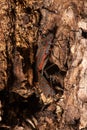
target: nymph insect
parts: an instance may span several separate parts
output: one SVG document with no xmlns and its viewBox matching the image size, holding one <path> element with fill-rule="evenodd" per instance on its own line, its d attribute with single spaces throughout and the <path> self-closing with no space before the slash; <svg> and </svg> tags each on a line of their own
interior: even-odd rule
<svg viewBox="0 0 87 130">
<path fill-rule="evenodd" d="M 51 47 L 53 43 L 53 34 L 51 33 L 47 35 L 47 38 L 46 36 L 41 38 L 41 42 L 42 41 L 39 45 L 38 52 L 37 50 L 36 61 L 37 59 L 36 64 L 37 62 L 36 67 L 37 71 L 36 69 L 38 75 L 38 79 L 39 85 L 46 97 L 49 95 L 51 96 L 55 95 L 55 93 L 53 89 L 51 88 L 49 83 L 44 76 L 45 68 L 46 65 L 48 61 L 51 49 Z"/>
<path fill-rule="evenodd" d="M 37 63 L 37 71 L 41 72 L 43 75 L 43 71 L 46 64 L 48 60 L 49 55 L 51 50 L 51 47 L 53 43 L 52 44 L 53 38 L 53 33 L 52 35 L 51 33 L 46 36 L 48 37 L 45 37 L 45 40 L 44 38 L 39 48 L 38 49 L 36 57 Z"/>
</svg>

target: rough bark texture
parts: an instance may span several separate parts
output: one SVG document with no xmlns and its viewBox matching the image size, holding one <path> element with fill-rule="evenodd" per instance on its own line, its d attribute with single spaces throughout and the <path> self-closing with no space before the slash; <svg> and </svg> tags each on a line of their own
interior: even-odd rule
<svg viewBox="0 0 87 130">
<path fill-rule="evenodd" d="M 11 130 L 75 130 L 87 130 L 87 1 L 85 0 L 22 0 L 0 0 L 0 129 Z"/>
</svg>

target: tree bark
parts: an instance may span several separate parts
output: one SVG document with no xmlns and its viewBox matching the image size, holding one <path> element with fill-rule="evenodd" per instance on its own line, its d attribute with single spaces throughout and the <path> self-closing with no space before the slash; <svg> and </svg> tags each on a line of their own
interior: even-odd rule
<svg viewBox="0 0 87 130">
<path fill-rule="evenodd" d="M 50 130 L 87 130 L 87 4 L 86 0 L 49 0 L 22 0 L 4 0 L 0 0 L 0 63 L 0 128 L 8 130 Z"/>
</svg>

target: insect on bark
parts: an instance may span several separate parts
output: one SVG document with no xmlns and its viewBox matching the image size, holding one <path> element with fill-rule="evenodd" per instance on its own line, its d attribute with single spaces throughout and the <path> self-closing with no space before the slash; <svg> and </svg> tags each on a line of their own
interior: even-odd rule
<svg viewBox="0 0 87 130">
<path fill-rule="evenodd" d="M 50 87 L 50 85 L 46 79 L 43 75 L 43 73 L 45 70 L 44 71 L 45 66 L 47 63 L 51 49 L 51 47 L 53 43 L 53 34 L 51 33 L 46 36 L 48 37 L 41 37 L 41 41 L 43 42 L 40 42 L 37 53 L 36 58 L 37 62 L 36 60 L 37 65 L 36 63 L 36 67 L 37 71 L 36 69 L 38 76 L 39 86 L 44 94 L 45 94 L 46 97 L 50 96 L 54 96 L 55 94 L 54 90 Z"/>
<path fill-rule="evenodd" d="M 41 44 L 41 45 L 38 49 L 36 57 L 37 63 L 37 71 L 41 71 L 43 75 L 44 68 L 47 62 L 49 54 L 50 54 L 51 47 L 53 43 L 52 44 L 53 38 L 53 34 L 51 33 L 46 36 L 48 37 L 43 38 Z"/>
</svg>

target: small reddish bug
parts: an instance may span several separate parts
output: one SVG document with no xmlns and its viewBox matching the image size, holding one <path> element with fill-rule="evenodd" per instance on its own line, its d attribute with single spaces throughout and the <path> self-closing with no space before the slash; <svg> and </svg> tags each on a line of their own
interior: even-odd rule
<svg viewBox="0 0 87 130">
<path fill-rule="evenodd" d="M 37 63 L 37 71 L 42 71 L 42 75 L 43 74 L 43 70 L 47 62 L 49 54 L 50 54 L 50 50 L 53 43 L 52 44 L 53 38 L 53 34 L 51 33 L 47 35 L 47 38 L 46 36 L 44 40 L 43 38 L 43 42 L 42 42 L 40 47 L 38 49 L 36 57 Z"/>
<path fill-rule="evenodd" d="M 36 57 L 37 62 L 36 60 L 37 65 L 36 63 L 37 66 L 36 67 L 37 70 L 36 70 L 38 74 L 38 79 L 41 90 L 42 90 L 46 97 L 53 96 L 55 95 L 55 93 L 53 89 L 52 89 L 50 85 L 46 79 L 43 75 L 43 71 L 45 71 L 44 68 L 48 60 L 48 57 L 50 53 L 51 47 L 53 43 L 52 44 L 53 38 L 53 34 L 51 33 L 47 35 L 48 36 L 41 39 L 42 41 L 39 45 Z"/>
</svg>

